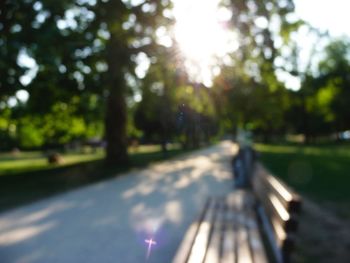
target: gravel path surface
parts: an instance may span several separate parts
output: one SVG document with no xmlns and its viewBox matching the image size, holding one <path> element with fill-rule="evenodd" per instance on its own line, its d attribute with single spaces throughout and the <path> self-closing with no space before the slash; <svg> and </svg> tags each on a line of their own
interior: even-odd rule
<svg viewBox="0 0 350 263">
<path fill-rule="evenodd" d="M 228 142 L 222 142 L 221 144 L 204 149 L 185 156 L 151 166 L 143 170 L 136 170 L 110 180 L 95 184 L 4 213 L 0 214 L 0 263 L 7 263 L 17 262 L 21 263 L 38 262 L 43 263 L 60 262 L 65 263 L 94 262 L 98 263 L 119 262 L 125 263 L 154 262 L 165 263 L 170 262 L 187 228 L 200 211 L 209 195 L 222 195 L 228 193 L 232 188 L 232 180 L 230 164 L 231 155 L 235 149 L 234 145 Z M 156 242 L 148 259 L 146 239 L 150 238 Z"/>
</svg>

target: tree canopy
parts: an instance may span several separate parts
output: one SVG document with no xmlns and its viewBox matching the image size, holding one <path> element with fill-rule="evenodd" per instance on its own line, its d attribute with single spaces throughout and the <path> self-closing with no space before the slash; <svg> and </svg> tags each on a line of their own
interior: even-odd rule
<svg viewBox="0 0 350 263">
<path fill-rule="evenodd" d="M 350 129 L 349 86 L 349 39 L 330 40 L 328 46 L 318 54 L 319 59 L 314 70 L 299 71 L 298 46 L 293 37 L 300 27 L 308 25 L 294 16 L 294 5 L 292 0 L 236 1 L 224 0 L 219 5 L 229 11 L 231 17 L 226 25 L 228 31 L 235 36 L 238 47 L 215 65 L 220 67 L 216 74 L 211 88 L 194 81 L 187 69 L 186 59 L 173 32 L 176 21 L 172 12 L 173 2 L 169 0 L 67 0 L 61 1 L 39 0 L 1 1 L 0 8 L 0 72 L 0 149 L 57 147 L 71 142 L 99 138 L 106 141 L 106 161 L 112 165 L 128 162 L 127 147 L 130 139 L 136 138 L 146 143 L 161 143 L 165 151 L 167 142 L 181 142 L 184 147 L 195 147 L 217 136 L 234 132 L 237 127 L 247 128 L 266 139 L 272 136 L 290 133 L 303 133 L 307 138 L 335 134 Z M 300 90 L 290 91 L 279 77 L 280 72 L 300 79 Z M 163 35 L 167 35 L 167 43 L 160 41 Z"/>
</svg>

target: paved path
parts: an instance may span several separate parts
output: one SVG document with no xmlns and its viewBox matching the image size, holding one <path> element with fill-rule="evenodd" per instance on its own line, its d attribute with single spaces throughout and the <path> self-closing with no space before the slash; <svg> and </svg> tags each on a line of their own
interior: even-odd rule
<svg viewBox="0 0 350 263">
<path fill-rule="evenodd" d="M 20 263 L 39 262 L 45 263 L 58 262 L 67 263 L 92 262 L 101 263 L 118 262 L 127 263 L 154 262 L 165 263 L 170 262 L 187 228 L 200 211 L 208 195 L 221 195 L 227 193 L 232 189 L 231 172 L 229 162 L 234 146 L 228 142 L 224 142 L 219 145 L 195 152 L 191 154 L 155 165 L 143 170 L 136 170 L 115 178 L 44 200 L 0 215 L 0 263 L 7 263 L 16 262 Z M 147 250 L 147 245 L 144 241 L 150 237 L 158 243 L 153 248 L 150 257 L 146 260 Z"/>
</svg>

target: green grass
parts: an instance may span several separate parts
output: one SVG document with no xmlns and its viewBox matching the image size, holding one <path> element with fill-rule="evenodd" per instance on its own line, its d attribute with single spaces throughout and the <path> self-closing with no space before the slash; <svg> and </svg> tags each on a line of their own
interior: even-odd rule
<svg viewBox="0 0 350 263">
<path fill-rule="evenodd" d="M 130 150 L 130 161 L 129 165 L 114 167 L 106 167 L 103 159 L 104 155 L 102 151 L 94 153 L 76 154 L 63 154 L 63 163 L 58 165 L 52 165 L 48 164 L 47 159 L 41 152 L 22 152 L 15 156 L 8 154 L 0 154 L 0 211 L 2 211 L 40 199 L 72 189 L 116 176 L 119 173 L 127 171 L 132 168 L 144 167 L 154 162 L 170 158 L 185 152 L 177 146 L 170 147 L 166 157 L 161 151 L 160 146 L 141 146 L 136 149 Z"/>
<path fill-rule="evenodd" d="M 104 158 L 104 152 L 101 148 L 95 152 L 88 151 L 87 153 L 76 152 L 61 155 L 63 156 L 63 161 L 61 164 L 53 165 L 48 164 L 46 154 L 38 151 L 26 152 L 20 152 L 16 154 L 6 153 L 0 154 L 0 176 L 13 174 L 22 173 L 33 171 L 46 170 L 50 170 L 75 164 L 100 160 Z M 128 152 L 132 155 L 145 153 L 149 154 L 154 153 L 161 152 L 161 145 L 143 145 L 136 147 L 130 147 Z M 173 144 L 168 147 L 170 152 L 179 149 L 181 145 Z"/>
<path fill-rule="evenodd" d="M 291 145 L 278 145 L 256 144 L 255 147 L 261 154 L 261 160 L 270 171 L 281 178 L 296 190 L 316 200 L 323 201 L 333 201 L 346 203 L 350 202 L 350 145 L 323 145 L 313 146 Z"/>
<path fill-rule="evenodd" d="M 333 244 L 328 241 L 337 236 L 332 233 L 348 233 L 348 227 L 346 222 L 350 222 L 350 214 L 349 210 L 350 200 L 350 144 L 327 144 L 308 146 L 288 144 L 278 145 L 260 144 L 256 144 L 255 147 L 261 154 L 261 160 L 268 169 L 275 175 L 281 178 L 298 192 L 302 194 L 303 198 L 307 197 L 318 209 L 304 209 L 300 216 L 300 227 L 297 233 L 297 243 L 295 251 L 293 252 L 294 262 L 300 263 L 319 262 L 325 262 L 324 258 L 330 258 L 330 255 L 336 255 L 335 260 L 342 258 L 346 258 L 347 255 L 337 254 L 345 252 L 336 252 L 335 246 L 343 249 L 337 251 L 347 251 L 346 244 L 341 242 L 350 242 L 343 240 L 337 240 L 340 241 Z"/>
<path fill-rule="evenodd" d="M 64 161 L 60 164 L 56 165 L 52 165 L 48 164 L 47 158 L 45 155 L 38 152 L 21 153 L 17 156 L 10 158 L 6 156 L 0 156 L 0 176 L 32 171 L 57 169 L 55 168 L 60 167 L 68 166 L 74 164 L 98 160 L 103 158 L 103 154 L 100 150 L 100 152 L 87 154 L 77 154 L 79 153 L 71 154 L 64 154 L 63 157 Z"/>
</svg>

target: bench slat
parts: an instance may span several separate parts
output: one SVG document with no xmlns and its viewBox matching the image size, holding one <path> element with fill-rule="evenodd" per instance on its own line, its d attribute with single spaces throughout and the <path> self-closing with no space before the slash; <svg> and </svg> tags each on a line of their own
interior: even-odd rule
<svg viewBox="0 0 350 263">
<path fill-rule="evenodd" d="M 186 233 L 184 240 L 182 242 L 180 247 L 177 252 L 175 257 L 172 262 L 175 263 L 182 263 L 186 262 L 192 247 L 193 241 L 197 232 L 199 226 L 199 222 L 195 222 L 191 224 L 187 232 Z"/>
<path fill-rule="evenodd" d="M 236 261 L 236 235 L 235 230 L 233 224 L 235 214 L 233 210 L 233 208 L 228 206 L 227 201 L 225 204 L 225 217 L 222 231 L 226 234 L 223 235 L 222 254 L 221 263 L 232 263 Z"/>
<path fill-rule="evenodd" d="M 222 198 L 221 198 L 217 200 L 217 205 L 215 214 L 216 214 L 211 236 L 205 259 L 205 263 L 215 263 L 220 262 L 221 241 L 222 229 L 223 219 L 225 215 L 224 214 L 224 203 Z"/>
<path fill-rule="evenodd" d="M 286 210 L 285 206 L 281 202 L 272 192 L 267 192 L 267 191 L 263 183 L 260 183 L 260 180 L 256 180 L 257 184 L 255 186 L 255 191 L 260 200 L 261 203 L 263 203 L 266 212 L 268 213 L 272 220 L 274 220 L 280 224 L 285 231 L 289 232 L 296 231 L 297 227 L 297 219 L 295 218 L 295 214 L 292 214 Z"/>
<path fill-rule="evenodd" d="M 277 222 L 282 225 L 283 229 L 288 232 L 295 232 L 297 229 L 297 213 L 301 206 L 300 197 L 292 192 L 290 189 L 285 187 L 283 191 L 289 191 L 288 193 L 284 193 L 285 197 L 289 195 L 289 199 L 287 200 L 282 197 L 273 187 L 284 184 L 281 181 L 268 174 L 264 168 L 260 165 L 257 165 L 255 174 L 252 182 L 255 193 L 259 197 L 260 201 L 264 206 L 265 211 L 268 213 L 272 220 Z M 273 184 L 270 182 L 274 182 Z"/>
<path fill-rule="evenodd" d="M 283 256 L 281 252 L 281 247 L 277 243 L 271 224 L 266 216 L 266 214 L 263 210 L 263 207 L 260 206 L 258 209 L 258 213 L 264 229 L 264 231 L 269 242 L 273 253 L 275 257 L 277 263 L 282 263 L 283 261 Z"/>
<path fill-rule="evenodd" d="M 197 262 L 204 263 L 267 263 L 268 261 L 260 233 L 257 219 L 254 211 L 257 211 L 268 239 L 277 262 L 285 262 L 287 259 L 294 242 L 294 236 L 290 233 L 297 228 L 293 225 L 294 215 L 291 211 L 297 211 L 293 205 L 289 206 L 295 195 L 279 181 L 263 171 L 260 171 L 258 176 L 253 176 L 252 184 L 254 191 L 244 190 L 236 190 L 224 198 L 210 198 L 207 203 L 203 212 L 199 220 L 191 225 L 177 253 L 173 263 L 193 263 Z M 260 205 L 256 207 L 256 197 L 260 200 Z M 297 204 L 300 201 L 297 196 Z"/>
<path fill-rule="evenodd" d="M 236 223 L 237 238 L 237 263 L 253 263 L 253 259 L 250 251 L 249 242 L 249 237 L 247 229 L 246 223 L 245 211 L 246 207 L 245 203 L 246 203 L 248 198 L 249 198 L 246 192 L 243 193 L 245 194 L 238 195 L 236 199 L 236 209 L 238 216 Z"/>
<path fill-rule="evenodd" d="M 258 186 L 256 192 L 260 200 L 263 205 L 260 209 L 260 214 L 259 212 L 260 218 L 264 213 L 269 216 L 263 219 L 267 222 L 264 222 L 266 225 L 268 220 L 270 226 L 269 230 L 272 231 L 273 239 L 270 239 L 271 242 L 276 242 L 277 246 L 282 249 L 286 246 L 291 244 L 291 243 L 287 229 L 288 224 L 293 224 L 287 222 L 291 219 L 289 217 L 286 222 L 278 213 L 277 208 L 274 207 L 269 197 L 264 190 L 258 189 L 262 186 Z M 289 227 L 293 230 L 297 228 L 292 225 L 294 227 Z M 266 229 L 265 233 L 268 230 Z"/>
<path fill-rule="evenodd" d="M 252 209 L 251 209 L 253 206 L 254 200 L 252 196 L 249 197 L 249 202 L 248 204 L 250 208 L 244 210 L 247 220 L 247 224 L 249 239 L 249 243 L 254 263 L 266 263 L 268 262 L 264 247 L 259 230 L 256 218 Z"/>
<path fill-rule="evenodd" d="M 215 199 L 211 199 L 208 208 L 200 225 L 196 236 L 187 262 L 190 263 L 194 263 L 203 262 L 207 248 L 209 240 L 210 240 L 211 229 L 212 227 L 215 214 L 215 209 L 216 203 L 217 203 Z"/>
<path fill-rule="evenodd" d="M 185 235 L 184 239 L 183 239 L 179 248 L 176 253 L 176 255 L 172 262 L 175 263 L 182 263 L 187 262 L 187 260 L 190 254 L 193 244 L 201 222 L 205 215 L 211 200 L 212 199 L 208 198 L 204 206 L 203 210 L 197 220 L 194 221 L 190 226 Z"/>
<path fill-rule="evenodd" d="M 301 206 L 301 200 L 300 196 L 293 191 L 283 182 L 270 174 L 260 163 L 255 165 L 255 173 L 253 179 L 253 185 L 261 184 L 264 185 L 264 189 L 268 192 L 273 193 L 281 202 L 288 212 L 292 213 L 296 213 L 300 212 Z"/>
<path fill-rule="evenodd" d="M 296 215 L 300 212 L 301 206 L 301 201 L 300 197 L 280 180 L 269 173 L 259 162 L 255 167 L 252 183 L 254 191 L 260 202 L 258 209 L 259 218 L 261 219 L 264 231 L 268 239 L 277 262 L 287 262 L 295 240 L 293 232 L 295 232 L 297 228 L 298 216 Z"/>
</svg>

